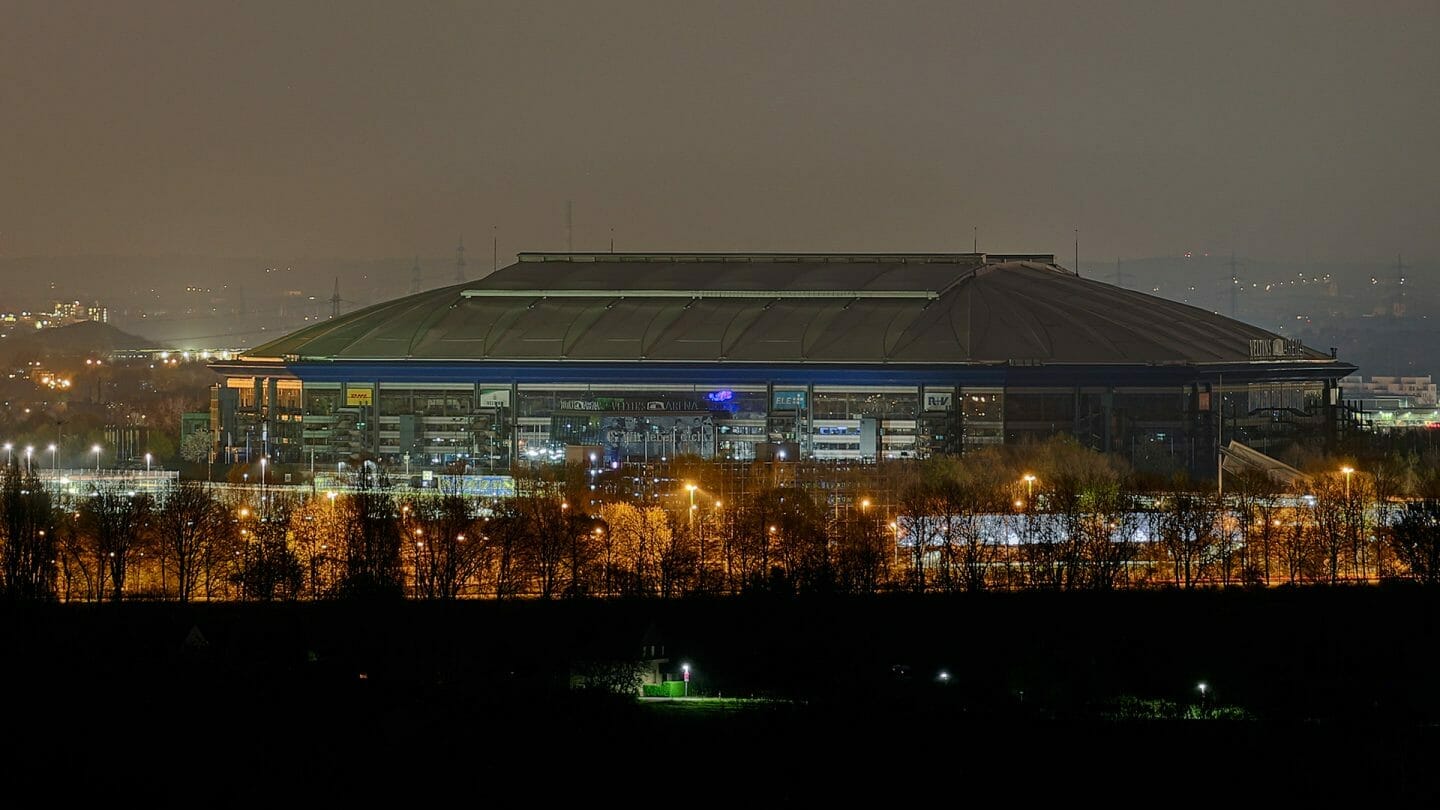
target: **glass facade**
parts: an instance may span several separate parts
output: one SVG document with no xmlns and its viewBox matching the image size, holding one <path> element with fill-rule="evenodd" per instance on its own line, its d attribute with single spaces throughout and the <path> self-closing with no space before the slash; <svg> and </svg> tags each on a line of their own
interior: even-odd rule
<svg viewBox="0 0 1440 810">
<path fill-rule="evenodd" d="M 306 382 L 295 379 L 233 376 L 223 385 L 234 408 L 217 428 L 230 461 L 265 453 L 278 462 L 335 462 L 363 456 L 420 469 L 440 469 L 461 464 L 473 471 L 504 471 L 515 465 L 564 462 L 568 448 L 581 447 L 610 463 L 688 455 L 737 461 L 765 457 L 766 447 L 793 446 L 807 459 L 871 461 L 916 458 L 992 444 L 1021 443 L 1067 433 L 1093 449 L 1123 453 L 1140 468 L 1197 468 L 1213 459 L 1213 448 L 1233 438 L 1263 449 L 1274 439 L 1327 426 L 1334 385 L 1323 381 L 1243 383 L 1223 387 L 1208 382 L 1156 387 L 884 386 L 757 385 L 733 386 L 676 385 Z"/>
</svg>

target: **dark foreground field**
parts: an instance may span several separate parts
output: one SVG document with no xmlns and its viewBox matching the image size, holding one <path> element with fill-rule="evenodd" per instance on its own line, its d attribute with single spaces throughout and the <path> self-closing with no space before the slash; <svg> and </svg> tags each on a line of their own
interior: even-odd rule
<svg viewBox="0 0 1440 810">
<path fill-rule="evenodd" d="M 1440 783 L 1440 595 L 1411 587 L 1175 593 L 997 594 L 974 597 L 519 603 L 43 606 L 0 608 L 0 730 L 7 771 L 69 795 L 92 793 L 157 804 L 362 799 L 368 804 L 454 798 L 473 802 L 619 798 L 648 804 L 834 799 L 1101 797 L 1121 801 L 1334 798 L 1425 801 Z M 572 676 L 640 655 L 642 640 L 664 643 L 671 668 L 692 664 L 694 693 L 722 699 L 644 703 L 571 688 Z"/>
</svg>

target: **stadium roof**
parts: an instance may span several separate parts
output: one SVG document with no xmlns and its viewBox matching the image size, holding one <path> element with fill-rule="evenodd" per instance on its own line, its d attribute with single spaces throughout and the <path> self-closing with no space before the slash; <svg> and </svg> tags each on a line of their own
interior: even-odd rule
<svg viewBox="0 0 1440 810">
<path fill-rule="evenodd" d="M 1047 255 L 925 254 L 528 254 L 481 280 L 442 288 L 372 306 L 301 330 L 244 353 L 255 360 L 713 362 L 908 364 L 1203 364 L 1274 360 L 1329 361 L 1330 357 L 1255 327 L 1197 308 L 1077 276 Z"/>
</svg>

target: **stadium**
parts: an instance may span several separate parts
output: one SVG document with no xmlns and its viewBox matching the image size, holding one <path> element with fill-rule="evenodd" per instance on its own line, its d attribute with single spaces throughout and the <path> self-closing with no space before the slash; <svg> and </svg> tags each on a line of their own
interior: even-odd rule
<svg viewBox="0 0 1440 810">
<path fill-rule="evenodd" d="M 1261 447 L 1337 428 L 1340 381 L 1354 366 L 1273 333 L 1196 308 L 1078 276 L 1049 255 L 716 253 L 522 253 L 515 263 L 478 280 L 423 292 L 332 318 L 211 366 L 224 378 L 212 391 L 211 419 L 220 460 L 243 461 L 262 452 L 277 462 L 346 462 L 359 458 L 426 469 L 457 465 L 482 474 L 596 453 L 606 464 L 686 455 L 729 460 L 880 460 L 914 458 L 1065 433 L 1096 449 L 1124 454 L 1134 462 L 1213 471 L 1218 446 L 1233 438 Z"/>
</svg>

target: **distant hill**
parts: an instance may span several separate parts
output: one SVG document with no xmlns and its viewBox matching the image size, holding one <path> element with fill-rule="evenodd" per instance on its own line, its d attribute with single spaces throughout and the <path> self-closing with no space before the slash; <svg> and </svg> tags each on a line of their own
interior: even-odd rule
<svg viewBox="0 0 1440 810">
<path fill-rule="evenodd" d="M 88 353 L 104 353 L 119 349 L 132 349 L 152 347 L 155 343 L 147 338 L 131 334 L 110 325 L 93 321 L 85 321 L 65 326 L 41 330 L 30 333 L 14 334 L 0 343 L 0 357 L 8 358 L 23 354 L 58 355 L 76 355 Z"/>
<path fill-rule="evenodd" d="M 37 332 L 34 337 L 41 340 L 50 351 L 111 351 L 117 349 L 136 349 L 156 346 L 153 340 L 126 332 L 108 324 L 92 321 L 84 321 L 79 323 Z"/>
</svg>

